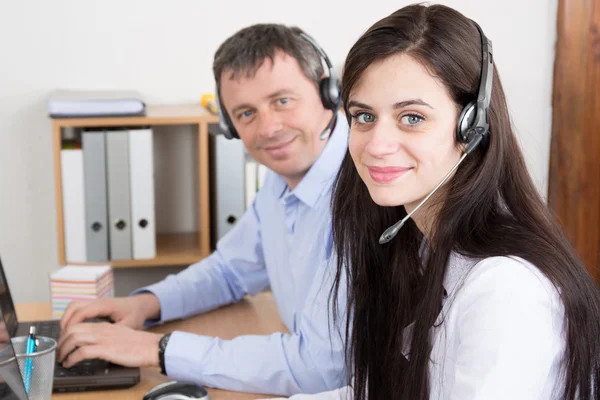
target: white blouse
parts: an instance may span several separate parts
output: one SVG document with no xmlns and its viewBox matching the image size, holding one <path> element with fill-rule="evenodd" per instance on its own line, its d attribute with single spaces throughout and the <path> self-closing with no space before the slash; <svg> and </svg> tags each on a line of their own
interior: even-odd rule
<svg viewBox="0 0 600 400">
<path fill-rule="evenodd" d="M 558 391 L 563 388 L 564 378 L 561 374 L 561 364 L 565 348 L 564 323 L 564 309 L 556 289 L 544 275 L 532 264 L 518 257 L 493 257 L 477 262 L 453 254 L 450 260 L 444 286 L 449 295 L 444 300 L 441 313 L 433 329 L 433 346 L 430 363 L 430 391 L 432 400 L 470 400 L 474 399 L 491 400 L 545 400 L 558 398 Z M 334 391 L 312 395 L 294 395 L 291 400 L 343 400 L 352 399 L 352 388 L 346 387 Z"/>
</svg>

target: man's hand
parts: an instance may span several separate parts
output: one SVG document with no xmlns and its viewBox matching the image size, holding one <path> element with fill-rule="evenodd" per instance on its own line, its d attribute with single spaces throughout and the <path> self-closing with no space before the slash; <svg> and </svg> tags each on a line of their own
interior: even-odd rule
<svg viewBox="0 0 600 400">
<path fill-rule="evenodd" d="M 120 298 L 108 298 L 89 301 L 75 301 L 70 303 L 65 311 L 60 323 L 62 332 L 69 327 L 80 323 L 89 318 L 108 317 L 117 324 L 136 329 L 141 329 L 144 323 L 147 319 L 158 318 L 160 314 L 160 304 L 157 297 L 150 293 L 143 293 L 135 296 Z"/>
<path fill-rule="evenodd" d="M 64 367 L 68 368 L 85 359 L 92 359 L 99 358 L 117 364 L 130 367 L 159 367 L 158 345 L 162 335 L 143 331 L 138 331 L 125 326 L 102 322 L 100 323 L 83 323 L 71 325 L 63 332 L 58 342 L 57 359 Z"/>
</svg>

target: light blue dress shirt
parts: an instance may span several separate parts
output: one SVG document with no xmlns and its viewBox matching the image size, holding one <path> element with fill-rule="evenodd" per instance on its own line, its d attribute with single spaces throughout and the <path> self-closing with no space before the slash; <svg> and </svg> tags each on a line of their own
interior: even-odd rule
<svg viewBox="0 0 600 400">
<path fill-rule="evenodd" d="M 347 149 L 348 125 L 344 115 L 338 114 L 336 126 L 322 153 L 295 189 L 290 191 L 285 181 L 272 171 L 268 172 L 263 186 L 256 196 L 253 204 L 230 232 L 219 241 L 217 249 L 211 256 L 160 282 L 133 292 L 150 291 L 158 297 L 161 307 L 161 320 L 148 323 L 157 323 L 196 315 L 239 300 L 248 294 L 253 295 L 270 286 L 282 320 L 290 332 L 259 336 L 248 335 L 228 340 L 176 331 L 171 336 L 165 355 L 166 370 L 170 378 L 196 382 L 206 386 L 238 391 L 284 395 L 318 392 L 338 388 L 345 384 L 344 352 L 339 325 L 334 329 L 328 302 L 334 265 L 331 261 L 331 221 L 330 206 L 332 185 Z M 345 299 L 340 295 L 339 310 L 345 310 Z"/>
</svg>

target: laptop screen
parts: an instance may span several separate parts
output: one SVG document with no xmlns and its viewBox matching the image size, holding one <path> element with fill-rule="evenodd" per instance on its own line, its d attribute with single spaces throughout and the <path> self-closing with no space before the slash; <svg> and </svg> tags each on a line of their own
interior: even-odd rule
<svg viewBox="0 0 600 400">
<path fill-rule="evenodd" d="M 0 399 L 14 400 L 27 400 L 27 396 L 24 386 L 21 374 L 10 339 L 16 331 L 17 327 L 16 315 L 6 279 L 0 259 L 0 312 L 3 318 L 0 318 Z M 13 325 L 8 329 L 8 321 Z"/>
<path fill-rule="evenodd" d="M 13 400 L 27 400 L 27 396 L 19 367 L 4 321 L 0 318 L 0 399 Z"/>
<path fill-rule="evenodd" d="M 9 333 L 12 338 L 15 335 L 18 327 L 18 322 L 14 306 L 8 285 L 5 273 L 3 268 L 1 258 L 0 260 L 0 310 Z"/>
</svg>

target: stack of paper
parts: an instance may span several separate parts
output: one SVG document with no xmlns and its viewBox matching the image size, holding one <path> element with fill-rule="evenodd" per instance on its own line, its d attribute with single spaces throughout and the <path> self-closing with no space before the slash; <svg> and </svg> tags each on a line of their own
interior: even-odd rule
<svg viewBox="0 0 600 400">
<path fill-rule="evenodd" d="M 108 265 L 102 266 L 66 266 L 52 273 L 50 277 L 51 285 L 52 307 L 52 314 L 54 319 L 60 319 L 68 305 L 73 300 L 91 300 L 99 298 L 110 297 L 114 296 L 113 277 L 112 268 Z"/>
<path fill-rule="evenodd" d="M 145 104 L 140 94 L 134 91 L 97 91 L 75 90 L 57 90 L 51 94 L 48 103 L 48 112 L 51 118 L 90 117 L 129 116 L 139 116 L 145 114 Z"/>
</svg>

